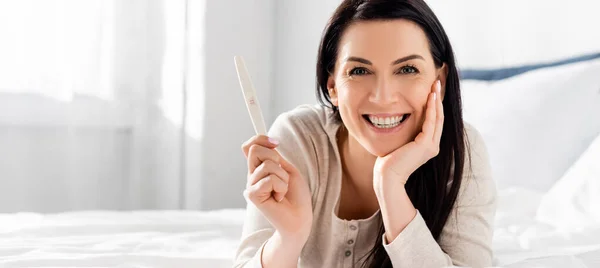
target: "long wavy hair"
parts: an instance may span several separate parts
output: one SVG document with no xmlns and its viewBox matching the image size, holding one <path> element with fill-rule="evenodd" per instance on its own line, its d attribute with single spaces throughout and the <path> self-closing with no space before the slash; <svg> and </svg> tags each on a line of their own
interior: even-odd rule
<svg viewBox="0 0 600 268">
<path fill-rule="evenodd" d="M 441 68 L 444 62 L 448 69 L 443 106 L 445 116 L 439 154 L 420 167 L 410 176 L 405 187 L 410 199 L 415 207 L 423 217 L 432 235 L 438 242 L 443 228 L 449 218 L 459 192 L 465 159 L 465 144 L 460 93 L 459 77 L 452 48 L 448 38 L 442 26 L 432 11 L 423 0 L 345 0 L 338 7 L 328 22 L 323 32 L 318 53 L 317 66 L 317 98 L 321 104 L 333 110 L 333 114 L 337 119 L 341 120 L 337 107 L 332 104 L 327 87 L 327 80 L 333 74 L 341 36 L 350 24 L 363 21 L 404 19 L 416 23 L 425 33 L 428 39 L 430 51 L 436 67 Z M 390 259 L 383 247 L 381 239 L 385 230 L 382 223 L 375 243 L 371 251 L 363 257 L 364 261 L 362 267 L 392 267 Z"/>
</svg>

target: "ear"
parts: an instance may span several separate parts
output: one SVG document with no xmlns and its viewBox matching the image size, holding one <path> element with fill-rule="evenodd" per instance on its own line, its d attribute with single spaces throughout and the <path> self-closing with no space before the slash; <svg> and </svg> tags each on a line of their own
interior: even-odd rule
<svg viewBox="0 0 600 268">
<path fill-rule="evenodd" d="M 329 76 L 327 83 L 327 89 L 329 93 L 329 97 L 333 105 L 337 107 L 338 105 L 338 98 L 337 91 L 335 87 L 335 81 L 333 77 L 334 76 Z"/>
<path fill-rule="evenodd" d="M 446 84 L 448 72 L 448 66 L 445 64 L 447 63 L 443 63 L 442 67 L 437 70 L 437 76 L 441 83 L 441 97 L 442 101 L 443 101 L 445 94 L 446 88 Z"/>
</svg>

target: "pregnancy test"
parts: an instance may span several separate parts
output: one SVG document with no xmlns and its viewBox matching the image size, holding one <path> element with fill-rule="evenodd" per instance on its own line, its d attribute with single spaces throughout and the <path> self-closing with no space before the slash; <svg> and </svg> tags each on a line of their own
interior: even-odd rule
<svg viewBox="0 0 600 268">
<path fill-rule="evenodd" d="M 243 93 L 247 108 L 251 118 L 255 131 L 257 135 L 266 135 L 267 132 L 261 109 L 258 100 L 257 96 L 244 62 L 243 58 L 240 56 L 235 56 L 234 59 L 239 81 Z"/>
</svg>

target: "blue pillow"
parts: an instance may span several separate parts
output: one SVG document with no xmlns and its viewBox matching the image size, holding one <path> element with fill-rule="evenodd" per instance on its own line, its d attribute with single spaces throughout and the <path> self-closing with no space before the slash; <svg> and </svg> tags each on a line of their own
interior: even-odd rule
<svg viewBox="0 0 600 268">
<path fill-rule="evenodd" d="M 459 74 L 462 79 L 475 80 L 492 81 L 505 79 L 514 76 L 530 71 L 537 69 L 551 67 L 573 63 L 596 59 L 600 57 L 600 53 L 594 53 L 596 54 L 591 54 L 567 59 L 549 63 L 541 64 L 526 65 L 517 67 L 494 69 L 480 70 L 482 69 L 469 69 L 459 70 Z"/>
</svg>

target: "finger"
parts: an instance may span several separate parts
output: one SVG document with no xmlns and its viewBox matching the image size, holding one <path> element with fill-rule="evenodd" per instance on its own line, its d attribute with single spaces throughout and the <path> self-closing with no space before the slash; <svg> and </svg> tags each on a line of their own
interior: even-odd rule
<svg viewBox="0 0 600 268">
<path fill-rule="evenodd" d="M 272 181 L 273 183 L 274 198 L 279 202 L 283 199 L 288 189 L 289 178 L 289 174 L 278 164 L 270 160 L 267 160 L 260 165 L 249 177 L 247 187 L 251 187 L 256 184 L 260 183 L 261 180 L 267 179 Z"/>
<path fill-rule="evenodd" d="M 255 204 L 261 204 L 268 200 L 272 196 L 274 191 L 278 199 L 276 199 L 278 202 L 281 201 L 287 192 L 288 188 L 287 184 L 283 183 L 283 181 L 275 175 L 272 175 L 260 180 L 255 184 L 248 188 L 247 194 L 248 198 Z"/>
<path fill-rule="evenodd" d="M 247 158 L 249 151 L 250 147 L 255 144 L 259 145 L 273 149 L 274 148 L 279 144 L 277 140 L 264 135 L 256 135 L 251 138 L 242 144 L 241 148 L 244 153 L 244 154 Z"/>
<path fill-rule="evenodd" d="M 251 186 L 255 184 L 260 180 L 270 175 L 275 175 L 281 179 L 285 184 L 289 184 L 289 174 L 278 164 L 270 160 L 267 160 L 258 166 L 254 172 L 248 177 L 247 187 Z"/>
<path fill-rule="evenodd" d="M 433 139 L 433 135 L 435 128 L 435 118 L 436 114 L 435 107 L 435 102 L 436 94 L 437 93 L 433 92 L 429 94 L 426 110 L 425 119 L 423 125 L 423 129 L 422 131 L 424 135 L 425 141 L 430 141 Z"/>
<path fill-rule="evenodd" d="M 267 160 L 270 160 L 279 164 L 280 156 L 278 152 L 271 148 L 261 146 L 261 145 L 254 144 L 250 147 L 247 159 L 248 169 L 249 173 L 253 173 L 256 168 L 262 163 Z"/>
<path fill-rule="evenodd" d="M 438 79 L 438 81 L 436 84 L 436 90 L 438 98 L 437 97 L 436 104 L 436 118 L 434 135 L 433 136 L 435 146 L 439 146 L 442 134 L 443 133 L 444 115 L 442 100 L 439 96 L 441 95 L 441 83 Z"/>
<path fill-rule="evenodd" d="M 257 183 L 247 188 L 245 193 L 247 197 L 250 201 L 256 205 L 262 204 L 266 201 L 271 198 L 272 194 L 272 186 L 271 179 L 267 177 L 263 180 L 261 180 Z"/>
<path fill-rule="evenodd" d="M 270 176 L 274 183 L 272 184 L 274 185 L 273 189 L 274 191 L 273 196 L 276 201 L 281 202 L 284 198 L 288 191 L 289 185 L 283 181 L 283 179 L 275 175 Z"/>
</svg>

